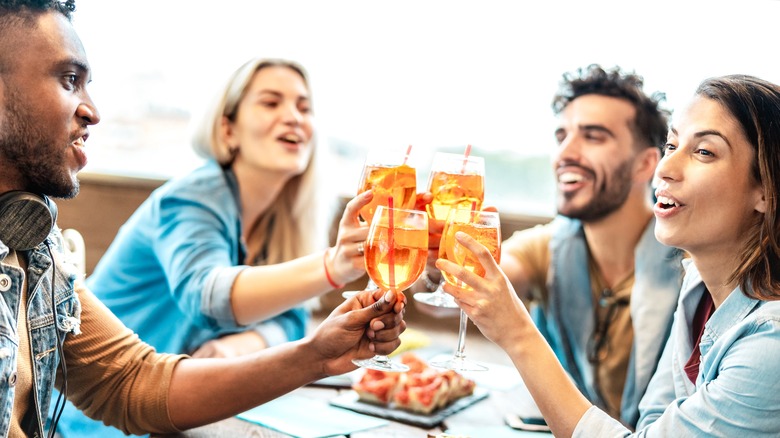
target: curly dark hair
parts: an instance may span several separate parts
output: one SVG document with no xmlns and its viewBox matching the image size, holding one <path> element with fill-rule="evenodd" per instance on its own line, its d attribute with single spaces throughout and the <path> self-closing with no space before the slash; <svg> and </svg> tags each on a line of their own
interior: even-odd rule
<svg viewBox="0 0 780 438">
<path fill-rule="evenodd" d="M 592 64 L 585 68 L 580 68 L 573 72 L 563 73 L 558 92 L 552 100 L 552 108 L 555 115 L 559 115 L 569 103 L 581 96 L 592 94 L 614 97 L 624 99 L 631 103 L 636 109 L 634 136 L 637 141 L 644 146 L 661 148 L 665 144 L 668 128 L 668 119 L 672 112 L 660 107 L 666 98 L 664 93 L 658 92 L 648 95 L 643 91 L 644 79 L 634 72 L 624 72 L 618 67 L 606 70 L 597 64 Z"/>
</svg>

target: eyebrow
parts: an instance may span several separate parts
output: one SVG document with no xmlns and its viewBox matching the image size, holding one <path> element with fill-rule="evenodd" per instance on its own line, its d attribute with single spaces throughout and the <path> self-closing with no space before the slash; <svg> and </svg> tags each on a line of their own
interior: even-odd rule
<svg viewBox="0 0 780 438">
<path fill-rule="evenodd" d="M 596 131 L 605 133 L 612 137 L 614 137 L 614 133 L 609 129 L 602 125 L 590 124 L 591 125 L 585 124 L 587 125 L 579 125 L 578 128 L 579 130 L 588 131 Z"/>
<path fill-rule="evenodd" d="M 59 63 L 59 68 L 63 68 L 67 66 L 71 66 L 78 70 L 78 73 L 88 76 L 88 81 L 91 81 L 91 77 L 89 65 L 84 61 L 80 59 L 76 58 L 69 58 Z"/>
<path fill-rule="evenodd" d="M 259 96 L 265 94 L 270 94 L 276 97 L 284 98 L 283 97 L 285 96 L 281 92 L 269 89 L 260 89 L 262 90 L 258 90 L 256 94 Z M 298 101 L 303 100 L 309 100 L 309 96 L 307 95 L 299 95 L 297 98 Z"/>
<path fill-rule="evenodd" d="M 731 148 L 731 144 L 727 137 L 726 137 L 720 132 L 716 130 L 712 129 L 708 129 L 694 133 L 694 138 L 698 139 L 707 136 L 711 135 L 716 136 L 722 139 L 726 143 L 729 148 Z M 675 136 L 679 136 L 677 131 L 673 126 L 669 129 Z"/>
</svg>

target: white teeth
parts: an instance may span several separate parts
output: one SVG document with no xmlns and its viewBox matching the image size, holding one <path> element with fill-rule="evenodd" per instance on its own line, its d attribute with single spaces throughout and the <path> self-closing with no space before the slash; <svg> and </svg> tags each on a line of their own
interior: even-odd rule
<svg viewBox="0 0 780 438">
<path fill-rule="evenodd" d="M 668 205 L 679 206 L 679 203 L 665 196 L 658 196 L 657 199 L 659 203 Z"/>
<path fill-rule="evenodd" d="M 290 134 L 291 135 L 286 135 L 281 137 L 281 139 L 289 142 L 296 143 L 300 142 L 302 140 L 298 136 Z"/>
<path fill-rule="evenodd" d="M 584 180 L 584 178 L 581 174 L 570 172 L 567 172 L 560 174 L 558 178 L 560 182 L 565 183 L 575 183 Z"/>
<path fill-rule="evenodd" d="M 76 146 L 81 147 L 85 146 L 84 145 L 84 141 L 81 137 L 76 140 L 75 140 L 73 144 Z"/>
</svg>

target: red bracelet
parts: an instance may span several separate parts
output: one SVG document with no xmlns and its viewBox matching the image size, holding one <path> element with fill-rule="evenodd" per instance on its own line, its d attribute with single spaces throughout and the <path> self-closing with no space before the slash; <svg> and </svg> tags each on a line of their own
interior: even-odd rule
<svg viewBox="0 0 780 438">
<path fill-rule="evenodd" d="M 334 282 L 329 272 L 327 263 L 328 255 L 329 250 L 325 250 L 323 258 L 323 262 L 326 278 L 330 285 L 335 289 L 339 289 L 345 286 L 342 284 L 340 285 Z"/>
</svg>

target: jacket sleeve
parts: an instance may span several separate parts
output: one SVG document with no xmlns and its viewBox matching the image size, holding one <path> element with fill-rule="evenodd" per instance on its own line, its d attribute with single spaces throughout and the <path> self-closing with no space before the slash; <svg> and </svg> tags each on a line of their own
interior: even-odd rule
<svg viewBox="0 0 780 438">
<path fill-rule="evenodd" d="M 238 265 L 239 243 L 234 230 L 235 225 L 226 213 L 217 211 L 206 203 L 169 192 L 160 199 L 154 216 L 157 222 L 152 244 L 155 253 L 161 263 L 173 298 L 182 312 L 188 315 L 195 324 L 214 330 L 222 328 L 238 328 L 231 307 L 230 292 L 236 277 L 246 266 Z"/>
</svg>

